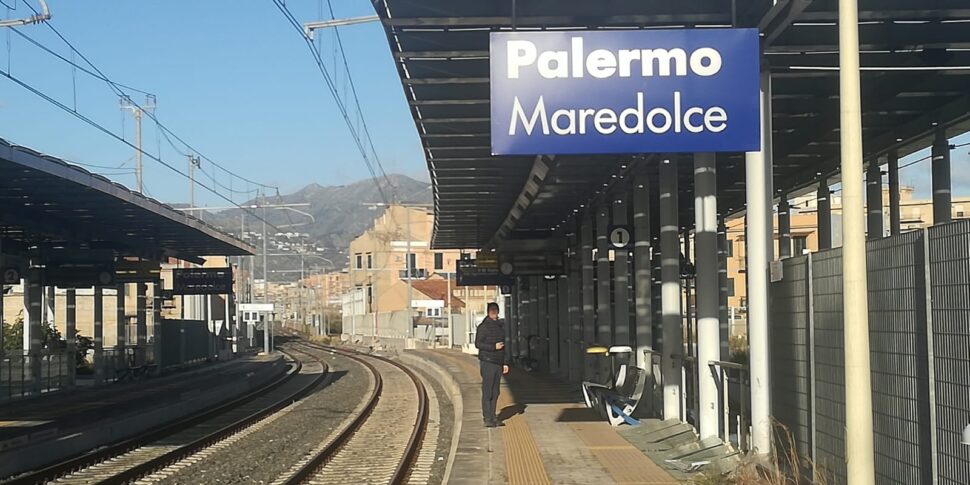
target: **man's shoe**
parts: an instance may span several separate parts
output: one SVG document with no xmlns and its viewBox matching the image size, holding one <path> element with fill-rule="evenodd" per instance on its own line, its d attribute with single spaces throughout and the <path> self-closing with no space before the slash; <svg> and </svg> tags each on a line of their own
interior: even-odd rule
<svg viewBox="0 0 970 485">
<path fill-rule="evenodd" d="M 498 423 L 497 423 L 493 421 L 486 421 L 483 425 L 487 428 L 494 428 L 498 426 Z"/>
</svg>

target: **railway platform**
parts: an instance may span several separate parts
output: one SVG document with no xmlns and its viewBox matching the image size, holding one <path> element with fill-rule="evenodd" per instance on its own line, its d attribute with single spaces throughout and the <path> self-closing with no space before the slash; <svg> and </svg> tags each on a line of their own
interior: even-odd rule
<svg viewBox="0 0 970 485">
<path fill-rule="evenodd" d="M 592 411 L 584 407 L 578 386 L 566 384 L 542 373 L 529 373 L 515 367 L 503 381 L 498 407 L 505 426 L 491 429 L 482 426 L 480 380 L 477 360 L 471 356 L 452 350 L 419 350 L 408 353 L 437 367 L 443 375 L 451 377 L 460 390 L 462 411 L 461 426 L 450 474 L 451 483 L 569 484 L 574 483 L 673 484 L 681 481 L 664 469 Z"/>
<path fill-rule="evenodd" d="M 70 456 L 129 437 L 227 400 L 263 385 L 284 372 L 286 367 L 280 354 L 269 356 L 249 356 L 136 382 L 121 383 L 110 386 L 65 391 L 6 404 L 0 410 L 0 478 L 10 476 L 54 460 Z"/>
</svg>

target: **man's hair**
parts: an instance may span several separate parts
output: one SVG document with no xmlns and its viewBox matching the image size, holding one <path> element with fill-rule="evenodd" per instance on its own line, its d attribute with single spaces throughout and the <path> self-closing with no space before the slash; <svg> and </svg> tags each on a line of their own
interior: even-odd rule
<svg viewBox="0 0 970 485">
<path fill-rule="evenodd" d="M 487 306 L 487 311 L 490 312 L 493 308 L 496 312 L 500 312 L 498 304 L 494 302 L 490 302 Z"/>
</svg>

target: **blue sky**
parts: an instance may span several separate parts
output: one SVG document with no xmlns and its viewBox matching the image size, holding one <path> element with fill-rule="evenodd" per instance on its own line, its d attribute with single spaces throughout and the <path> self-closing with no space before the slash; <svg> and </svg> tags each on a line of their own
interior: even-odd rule
<svg viewBox="0 0 970 485">
<path fill-rule="evenodd" d="M 113 80 L 157 94 L 158 118 L 202 153 L 246 177 L 279 186 L 285 194 L 314 181 L 324 185 L 349 183 L 370 176 L 301 38 L 269 0 L 187 2 L 171 0 L 100 1 L 48 0 L 54 17 L 51 23 Z M 386 171 L 426 180 L 428 176 L 420 145 L 384 36 L 378 23 L 342 27 L 341 31 L 365 116 Z M 71 161 L 122 168 L 118 170 L 91 168 L 132 187 L 133 150 L 75 119 L 6 79 L 0 78 L 0 137 Z M 133 142 L 132 118 L 119 110 L 119 100 L 101 81 L 88 77 L 8 32 L 0 32 L 0 67 L 64 103 Z M 187 180 L 145 158 L 145 181 L 148 194 L 167 202 L 180 202 L 188 199 Z M 185 171 L 187 160 L 158 137 L 152 121 L 144 122 L 144 149 Z M 970 195 L 969 147 L 953 152 L 954 195 Z M 300 22 L 329 18 L 326 0 L 289 0 L 288 5 Z M 904 169 L 900 181 L 916 187 L 918 198 L 929 195 L 929 161 Z M 68 58 L 71 51 L 44 26 L 21 27 L 21 31 Z M 342 18 L 374 14 L 370 2 L 363 0 L 334 0 L 335 15 Z M 321 35 L 322 51 L 343 92 L 347 89 L 344 69 L 334 64 L 332 32 Z M 195 190 L 199 205 L 219 206 L 226 203 L 200 189 Z M 11 18 L 30 14 L 23 0 L 2 0 L 3 4 L 17 6 Z M 970 142 L 970 135 L 955 140 L 956 144 Z M 919 152 L 901 163 L 927 155 Z M 8 16 L 0 3 L 0 17 Z"/>
<path fill-rule="evenodd" d="M 302 39 L 270 0 L 189 2 L 155 0 L 82 2 L 74 0 L 48 0 L 53 15 L 52 24 L 111 79 L 156 94 L 159 120 L 210 158 L 251 179 L 278 185 L 287 193 L 314 181 L 324 185 L 348 183 L 370 176 Z M 428 179 L 421 148 L 383 32 L 378 23 L 342 27 L 341 32 L 364 113 L 386 171 Z M 0 78 L 0 138 L 70 160 L 99 165 L 133 167 L 133 150 L 75 119 L 5 78 Z M 0 67 L 27 82 L 71 107 L 75 101 L 75 82 L 71 67 L 17 36 L 0 31 Z M 134 132 L 131 116 L 124 117 L 117 98 L 103 82 L 77 72 L 76 77 L 76 109 L 133 142 Z M 187 200 L 188 181 L 145 158 L 145 183 L 149 194 L 166 202 Z M 300 22 L 329 18 L 326 0 L 292 0 L 287 4 Z M 44 26 L 34 25 L 20 30 L 68 58 L 71 51 Z M 370 3 L 364 0 L 333 1 L 337 18 L 374 14 Z M 342 67 L 333 65 L 332 33 L 320 37 L 325 58 L 343 90 L 347 88 Z M 155 126 L 146 119 L 142 144 L 149 154 L 159 152 Z M 161 158 L 184 170 L 188 162 L 161 139 Z M 112 178 L 132 187 L 135 176 L 117 170 L 91 169 L 112 174 Z M 2 0 L 4 4 L 19 7 L 9 15 L 17 18 L 30 13 L 23 0 Z M 226 203 L 198 188 L 197 200 L 212 206 Z M 6 8 L 0 4 L 0 17 L 6 17 Z"/>
</svg>

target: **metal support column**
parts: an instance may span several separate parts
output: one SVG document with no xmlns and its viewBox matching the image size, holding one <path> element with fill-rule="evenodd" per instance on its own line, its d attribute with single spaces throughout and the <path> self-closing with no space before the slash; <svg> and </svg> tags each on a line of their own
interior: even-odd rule
<svg viewBox="0 0 970 485">
<path fill-rule="evenodd" d="M 633 244 L 632 239 L 627 247 L 620 249 L 614 249 L 613 276 L 614 299 L 613 312 L 613 340 L 612 345 L 632 345 L 633 341 L 631 337 L 631 321 L 629 295 L 630 289 L 630 266 L 629 259 Z M 613 203 L 612 216 L 612 223 L 616 226 L 624 226 L 629 227 L 628 210 L 630 199 L 629 194 L 623 194 L 616 197 Z"/>
<path fill-rule="evenodd" d="M 93 360 L 95 385 L 99 385 L 104 383 L 107 368 L 104 357 L 104 331 L 103 292 L 103 288 L 96 285 L 93 290 Z"/>
<path fill-rule="evenodd" d="M 932 149 L 932 178 L 933 200 L 933 225 L 942 224 L 952 221 L 951 165 L 950 148 L 945 129 L 941 125 L 936 131 Z"/>
<path fill-rule="evenodd" d="M 582 321 L 584 345 L 581 351 L 584 357 L 585 379 L 593 379 L 596 373 L 595 360 L 585 353 L 585 349 L 596 342 L 596 326 L 594 284 L 593 239 L 593 211 L 591 207 L 582 217 L 580 226 L 581 250 L 580 256 L 582 275 Z"/>
<path fill-rule="evenodd" d="M 24 320 L 24 324 L 27 354 L 29 361 L 29 377 L 31 383 L 29 387 L 31 394 L 38 395 L 42 390 L 42 359 L 41 355 L 42 345 L 42 310 L 43 290 L 40 270 L 30 268 L 27 273 L 26 285 L 24 293 L 25 305 L 28 310 Z"/>
<path fill-rule="evenodd" d="M 784 259 L 792 256 L 792 243 L 791 220 L 791 208 L 788 199 L 787 193 L 781 193 L 778 205 L 778 236 L 779 258 Z"/>
<path fill-rule="evenodd" d="M 569 275 L 567 279 L 568 297 L 569 341 L 569 381 L 574 382 L 582 381 L 584 376 L 583 306 L 582 302 L 583 286 L 580 237 L 579 238 L 580 226 L 578 217 L 574 222 L 575 229 L 574 233 L 570 238 L 570 247 L 573 251 L 568 260 Z"/>
<path fill-rule="evenodd" d="M 557 278 L 558 322 L 556 326 L 558 339 L 557 345 L 558 373 L 562 379 L 569 379 L 570 367 L 570 341 L 571 320 L 569 316 L 570 309 L 569 288 L 569 282 L 568 277 L 564 275 Z"/>
<path fill-rule="evenodd" d="M 64 338 L 66 342 L 67 388 L 73 388 L 76 383 L 76 364 L 75 357 L 77 349 L 76 346 L 76 325 L 77 321 L 76 306 L 76 289 L 72 288 L 66 289 L 65 308 L 65 329 Z"/>
<path fill-rule="evenodd" d="M 538 338 L 536 342 L 536 347 L 537 355 L 535 356 L 540 362 L 541 367 L 548 371 L 549 358 L 548 360 L 550 339 L 549 338 L 549 330 L 548 291 L 548 281 L 542 276 L 537 276 L 532 279 L 535 284 L 535 289 L 533 292 L 534 309 L 533 313 L 536 324 L 536 330 L 535 334 Z"/>
<path fill-rule="evenodd" d="M 144 365 L 147 355 L 147 285 L 144 283 L 136 283 L 136 340 L 137 344 L 136 357 L 136 365 Z"/>
<path fill-rule="evenodd" d="M 819 181 L 817 192 L 817 215 L 818 237 L 818 245 L 819 249 L 829 249 L 833 246 L 832 237 L 831 192 L 827 178 L 823 177 Z"/>
<path fill-rule="evenodd" d="M 854 485 L 875 484 L 873 418 L 868 313 L 867 266 L 863 199 L 861 179 L 863 172 L 863 140 L 861 103 L 858 10 L 857 0 L 839 0 L 839 28 L 841 147 L 843 252 L 842 261 L 843 294 L 846 442 L 847 483 Z M 934 205 L 936 209 L 936 191 L 934 190 Z M 938 186 L 934 176 L 934 189 Z"/>
<path fill-rule="evenodd" d="M 126 301 L 125 296 L 126 288 L 126 284 L 122 283 L 117 285 L 116 292 L 116 348 L 120 358 L 125 354 L 127 343 L 127 332 Z"/>
<path fill-rule="evenodd" d="M 889 209 L 890 231 L 890 235 L 897 235 L 901 233 L 901 217 L 900 206 L 901 198 L 899 180 L 899 174 L 898 153 L 893 151 L 888 154 L 887 158 L 889 186 Z"/>
<path fill-rule="evenodd" d="M 161 338 L 162 328 L 162 323 L 161 312 L 162 302 L 161 293 L 162 285 L 160 280 L 157 280 L 152 283 L 152 333 L 153 364 L 160 364 L 161 360 L 162 346 Z"/>
<path fill-rule="evenodd" d="M 646 175 L 637 175 L 634 180 L 633 199 L 633 233 L 635 308 L 635 337 L 637 366 L 647 371 L 647 383 L 653 384 L 654 380 L 651 356 L 644 351 L 653 350 L 653 331 L 652 284 L 651 241 L 652 237 L 650 219 L 650 181 Z M 645 403 L 647 412 L 652 416 L 654 400 L 651 398 Z"/>
<path fill-rule="evenodd" d="M 730 242 L 727 237 L 727 230 L 725 222 L 723 218 L 719 217 L 717 225 L 717 238 L 718 280 L 719 289 L 718 296 L 719 331 L 720 347 L 720 360 L 727 361 L 730 356 L 729 342 L 730 336 L 730 314 L 728 306 L 729 292 L 730 293 L 727 263 Z"/>
<path fill-rule="evenodd" d="M 510 351 L 506 354 L 510 357 L 517 357 L 519 354 L 519 331 L 522 322 L 521 303 L 521 289 L 522 287 L 521 278 L 516 277 L 513 284 L 510 301 L 511 315 L 508 333 L 509 339 L 505 342 Z M 466 329 L 467 332 L 471 332 L 471 329 Z M 467 306 L 464 311 L 468 311 Z"/>
<path fill-rule="evenodd" d="M 5 349 L 4 340 L 3 329 L 5 321 L 4 298 L 4 286 L 5 281 L 0 277 L 0 360 L 2 360 L 5 354 L 4 347 Z M 3 252 L 3 240 L 5 232 L 4 228 L 0 226 L 0 270 L 6 267 Z"/>
<path fill-rule="evenodd" d="M 715 154 L 711 153 L 699 153 L 694 155 L 695 247 L 697 330 L 697 363 L 700 406 L 699 412 L 700 438 L 717 437 L 721 428 L 718 406 L 720 400 L 719 381 L 710 370 L 708 362 L 720 360 L 720 289 L 717 224 L 717 180 Z"/>
<path fill-rule="evenodd" d="M 559 371 L 559 302 L 558 294 L 559 288 L 559 280 L 558 276 L 554 279 L 545 281 L 546 293 L 546 312 L 547 318 L 544 319 L 547 324 L 547 359 L 550 374 L 557 374 Z"/>
<path fill-rule="evenodd" d="M 608 202 L 604 200 L 600 202 L 596 210 L 596 246 L 597 250 L 596 263 L 597 292 L 596 297 L 597 306 L 596 319 L 596 342 L 609 348 L 613 343 L 613 328 L 611 292 L 611 264 L 609 259 L 610 249 L 609 236 L 610 212 Z M 604 376 L 609 375 L 608 360 L 600 358 L 600 375 Z"/>
<path fill-rule="evenodd" d="M 663 160 L 660 164 L 659 182 L 660 227 L 662 299 L 663 343 L 662 371 L 663 377 L 663 419 L 683 419 L 682 410 L 682 392 L 681 388 L 683 359 L 684 355 L 681 300 L 682 296 L 680 269 L 678 186 L 678 174 L 676 163 L 671 160 Z"/>
<path fill-rule="evenodd" d="M 882 176 L 880 164 L 877 160 L 871 161 L 866 170 L 866 200 L 867 222 L 867 239 L 877 239 L 883 237 L 883 219 L 882 196 Z"/>
<path fill-rule="evenodd" d="M 746 220 L 746 254 L 748 309 L 750 377 L 751 387 L 752 447 L 755 453 L 767 454 L 772 452 L 771 441 L 772 434 L 769 359 L 768 317 L 768 280 L 769 263 L 773 258 L 772 181 L 771 81 L 769 72 L 762 72 L 761 87 L 761 150 L 745 154 Z"/>
</svg>

